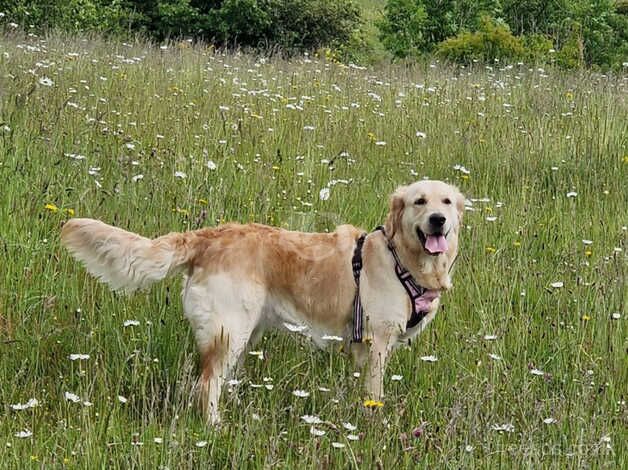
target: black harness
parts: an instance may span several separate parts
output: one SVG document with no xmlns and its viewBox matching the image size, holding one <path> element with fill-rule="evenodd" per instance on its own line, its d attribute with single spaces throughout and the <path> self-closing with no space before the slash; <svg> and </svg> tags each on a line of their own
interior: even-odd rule
<svg viewBox="0 0 628 470">
<path fill-rule="evenodd" d="M 419 298 L 428 290 L 417 284 L 411 274 L 402 264 L 391 240 L 386 237 L 384 226 L 378 226 L 374 231 L 381 231 L 386 239 L 388 248 L 393 256 L 395 263 L 395 272 L 399 280 L 405 289 L 411 301 L 412 313 L 406 325 L 406 329 L 410 329 L 418 325 L 425 317 L 429 311 L 417 307 Z M 360 285 L 359 281 L 361 270 L 363 265 L 362 254 L 362 249 L 367 233 L 363 233 L 357 240 L 352 260 L 352 266 L 354 279 L 357 287 L 353 305 L 353 329 L 352 342 L 361 343 L 363 339 L 363 328 L 364 314 L 360 296 Z"/>
</svg>

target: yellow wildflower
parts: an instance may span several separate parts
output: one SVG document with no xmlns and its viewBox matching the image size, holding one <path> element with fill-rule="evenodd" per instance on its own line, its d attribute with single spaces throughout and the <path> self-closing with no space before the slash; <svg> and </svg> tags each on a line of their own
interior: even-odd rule
<svg viewBox="0 0 628 470">
<path fill-rule="evenodd" d="M 380 401 L 376 400 L 372 400 L 370 399 L 364 401 L 364 406 L 368 408 L 380 408 L 384 406 L 384 403 Z"/>
<path fill-rule="evenodd" d="M 47 203 L 44 208 L 54 213 L 58 212 L 59 209 L 58 208 L 55 204 L 51 203 Z"/>
<path fill-rule="evenodd" d="M 496 248 L 492 246 L 487 246 L 486 249 L 486 253 L 491 254 L 496 252 Z"/>
<path fill-rule="evenodd" d="M 585 315 L 582 316 L 582 320 L 585 321 L 590 321 L 591 319 L 591 317 L 590 316 L 585 314 Z"/>
<path fill-rule="evenodd" d="M 74 217 L 75 213 L 74 209 L 70 208 L 67 208 L 63 210 L 71 217 Z"/>
</svg>

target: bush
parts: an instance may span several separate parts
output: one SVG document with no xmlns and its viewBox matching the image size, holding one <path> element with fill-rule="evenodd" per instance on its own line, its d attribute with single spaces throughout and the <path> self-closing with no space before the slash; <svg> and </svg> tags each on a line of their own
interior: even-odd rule
<svg viewBox="0 0 628 470">
<path fill-rule="evenodd" d="M 139 19 L 135 12 L 124 5 L 122 0 L 0 0 L 0 11 L 5 14 L 4 19 L 17 23 L 25 29 L 33 27 L 37 29 L 50 28 L 58 28 L 69 32 L 88 31 L 93 31 L 109 33 L 121 33 L 132 23 Z"/>
<path fill-rule="evenodd" d="M 430 51 L 434 45 L 452 36 L 468 30 L 477 30 L 480 26 L 482 16 L 499 17 L 501 12 L 500 1 L 493 0 L 388 0 L 385 7 L 383 19 L 377 24 L 380 31 L 380 39 L 388 51 L 392 53 L 394 57 L 416 56 L 422 52 Z"/>
<path fill-rule="evenodd" d="M 567 69 L 574 69 L 582 67 L 584 60 L 584 47 L 582 37 L 582 29 L 580 24 L 574 21 L 569 26 L 568 34 L 556 55 L 556 64 Z"/>
<path fill-rule="evenodd" d="M 502 0 L 504 20 L 511 26 L 515 34 L 530 34 L 537 33 L 552 37 L 553 41 L 563 53 L 557 55 L 557 63 L 568 68 L 578 67 L 584 63 L 604 68 L 619 67 L 628 55 L 628 2 L 611 0 Z M 575 24 L 579 25 L 577 33 L 574 29 Z"/>
<path fill-rule="evenodd" d="M 160 41 L 169 38 L 175 39 L 183 37 L 217 43 L 222 46 L 263 47 L 277 47 L 286 52 L 298 52 L 317 49 L 324 46 L 337 47 L 352 40 L 361 23 L 360 11 L 352 0 L 56 0 L 0 0 L 0 10 L 11 20 L 27 27 L 32 24 L 37 28 L 58 28 L 74 31 L 82 30 L 115 31 L 133 30 L 142 32 Z"/>
<path fill-rule="evenodd" d="M 392 53 L 394 57 L 401 58 L 418 55 L 424 49 L 427 44 L 427 40 L 424 35 L 423 31 L 427 22 L 427 14 L 424 7 L 419 0 L 389 0 L 386 5 L 383 19 L 377 24 L 380 31 L 380 39 L 387 50 Z"/>
<path fill-rule="evenodd" d="M 272 20 L 272 30 L 267 38 L 271 43 L 276 44 L 288 51 L 311 51 L 326 46 L 338 47 L 351 39 L 361 23 L 360 11 L 353 0 L 269 0 L 269 10 Z"/>
<path fill-rule="evenodd" d="M 550 62 L 555 56 L 555 50 L 553 42 L 551 38 L 543 34 L 535 33 L 521 36 L 524 49 L 524 58 L 527 62 L 534 63 L 541 63 Z"/>
<path fill-rule="evenodd" d="M 525 49 L 521 39 L 513 35 L 506 25 L 498 23 L 489 17 L 483 16 L 479 30 L 475 32 L 464 32 L 437 45 L 437 54 L 446 59 L 461 63 L 470 63 L 475 60 L 479 61 L 510 60 L 517 60 L 525 57 Z"/>
</svg>

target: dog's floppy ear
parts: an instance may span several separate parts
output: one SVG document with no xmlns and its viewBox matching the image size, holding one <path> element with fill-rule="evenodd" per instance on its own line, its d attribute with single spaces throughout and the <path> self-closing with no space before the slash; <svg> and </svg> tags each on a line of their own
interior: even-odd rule
<svg viewBox="0 0 628 470">
<path fill-rule="evenodd" d="M 466 198 L 457 188 L 455 189 L 456 193 L 455 202 L 457 211 L 458 213 L 458 219 L 460 225 L 462 222 L 465 210 L 465 202 Z"/>
<path fill-rule="evenodd" d="M 403 197 L 405 187 L 400 187 L 390 196 L 390 208 L 385 225 L 385 228 L 387 236 L 392 239 L 397 232 L 401 230 L 401 220 L 405 204 Z"/>
</svg>

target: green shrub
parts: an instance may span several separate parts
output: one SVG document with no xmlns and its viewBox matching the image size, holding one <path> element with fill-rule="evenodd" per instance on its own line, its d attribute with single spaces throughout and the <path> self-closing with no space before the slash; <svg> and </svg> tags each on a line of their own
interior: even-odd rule
<svg viewBox="0 0 628 470">
<path fill-rule="evenodd" d="M 0 12 L 5 14 L 4 19 L 18 24 L 26 29 L 58 28 L 67 31 L 75 32 L 82 31 L 93 31 L 111 33 L 120 33 L 127 29 L 130 24 L 138 20 L 138 15 L 121 0 L 0 0 Z"/>
<path fill-rule="evenodd" d="M 353 0 L 269 0 L 267 8 L 272 19 L 272 27 L 267 38 L 268 41 L 288 51 L 310 51 L 326 46 L 332 46 L 337 47 L 349 41 L 361 24 L 361 18 L 360 11 Z"/>
<path fill-rule="evenodd" d="M 584 64 L 598 66 L 602 68 L 621 67 L 622 62 L 628 57 L 628 2 L 624 0 L 550 0 L 502 0 L 503 18 L 511 27 L 515 34 L 543 34 L 551 37 L 562 53 L 557 54 L 557 62 L 562 66 L 570 68 L 578 67 Z M 579 24 L 578 31 L 574 33 L 574 24 Z"/>
<path fill-rule="evenodd" d="M 140 31 L 158 40 L 183 37 L 212 42 L 222 46 L 274 47 L 286 52 L 314 50 L 324 46 L 337 47 L 352 40 L 361 23 L 360 11 L 352 0 L 16 0 L 0 0 L 0 11 L 6 14 L 4 19 L 16 22 L 27 28 L 32 24 L 37 28 L 58 28 L 72 31 L 85 30 L 108 31 Z"/>
<path fill-rule="evenodd" d="M 584 48 L 582 36 L 582 26 L 577 22 L 573 21 L 570 22 L 567 35 L 559 50 L 556 55 L 556 64 L 564 68 L 573 69 L 582 67 L 584 60 Z"/>
<path fill-rule="evenodd" d="M 427 44 L 427 40 L 423 32 L 425 26 L 427 22 L 427 14 L 424 7 L 419 0 L 389 0 L 386 5 L 384 16 L 378 24 L 380 32 L 380 39 L 387 50 L 392 53 L 395 58 L 403 58 L 408 56 L 417 55 L 424 49 Z"/>
<path fill-rule="evenodd" d="M 463 32 L 452 38 L 446 40 L 437 45 L 437 54 L 446 59 L 461 63 L 470 63 L 475 60 L 479 61 L 510 60 L 522 59 L 525 55 L 525 49 L 521 39 L 513 35 L 507 26 L 499 23 L 489 17 L 484 16 L 481 21 L 479 30 L 475 32 Z"/>
<path fill-rule="evenodd" d="M 524 58 L 527 62 L 534 63 L 543 63 L 552 61 L 556 54 L 552 38 L 543 34 L 535 33 L 521 36 L 522 43 L 524 48 Z"/>
</svg>

